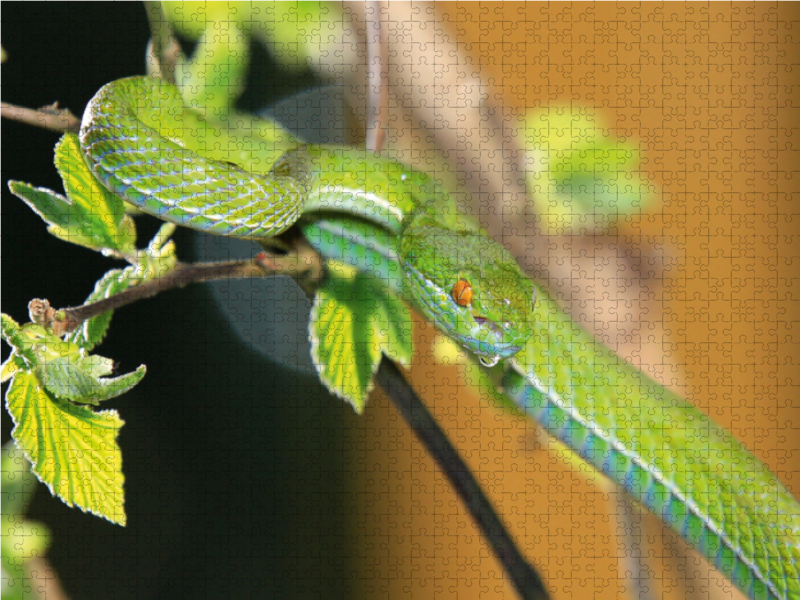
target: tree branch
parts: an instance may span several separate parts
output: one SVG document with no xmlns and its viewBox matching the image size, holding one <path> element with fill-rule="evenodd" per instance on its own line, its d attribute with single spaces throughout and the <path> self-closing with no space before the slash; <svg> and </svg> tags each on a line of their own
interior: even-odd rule
<svg viewBox="0 0 800 600">
<path fill-rule="evenodd" d="M 78 133 L 80 126 L 80 119 L 73 115 L 69 109 L 60 109 L 57 103 L 37 109 L 32 109 L 8 103 L 0 104 L 0 116 L 7 119 L 59 132 L 69 132 Z"/>
<path fill-rule="evenodd" d="M 549 596 L 538 573 L 524 558 L 471 472 L 436 421 L 393 362 L 384 357 L 381 362 L 376 377 L 378 384 L 383 388 L 421 442 L 431 453 L 479 527 L 484 537 L 488 540 L 520 595 L 524 600 L 547 600 Z"/>
<path fill-rule="evenodd" d="M 282 256 L 272 256 L 261 253 L 251 260 L 220 263 L 177 264 L 174 269 L 164 276 L 127 289 L 106 299 L 76 307 L 53 310 L 46 300 L 34 299 L 29 304 L 31 319 L 51 329 L 59 337 L 75 329 L 84 321 L 104 313 L 153 296 L 168 289 L 184 287 L 189 284 L 220 279 L 268 277 L 281 274 L 291 276 L 306 293 L 311 295 L 324 276 L 324 264 L 320 256 L 303 240 L 298 240 L 292 253 Z"/>
<path fill-rule="evenodd" d="M 366 22 L 368 57 L 369 63 L 368 67 L 369 105 L 367 120 L 367 136 L 366 145 L 368 150 L 379 151 L 383 148 L 386 140 L 386 130 L 388 118 L 388 57 L 386 33 L 382 17 L 382 10 L 385 3 L 380 0 L 369 1 L 366 11 Z"/>
</svg>

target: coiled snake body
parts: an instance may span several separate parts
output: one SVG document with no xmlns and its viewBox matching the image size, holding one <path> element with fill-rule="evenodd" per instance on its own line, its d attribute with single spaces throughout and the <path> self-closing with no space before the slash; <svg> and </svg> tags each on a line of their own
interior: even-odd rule
<svg viewBox="0 0 800 600">
<path fill-rule="evenodd" d="M 519 352 L 529 336 L 534 289 L 511 255 L 466 217 L 458 213 L 449 194 L 431 178 L 390 159 L 356 148 L 302 145 L 272 123 L 245 119 L 227 125 L 236 136 L 184 106 L 177 88 L 153 78 L 135 77 L 115 81 L 103 87 L 90 102 L 83 117 L 79 138 L 86 162 L 104 185 L 144 211 L 165 220 L 205 232 L 257 240 L 275 236 L 299 221 L 311 231 L 322 216 L 332 213 L 347 214 L 348 232 L 359 231 L 365 246 L 385 245 L 403 273 L 397 286 L 427 318 L 480 357 L 486 365 Z M 358 224 L 363 220 L 380 227 Z"/>
</svg>

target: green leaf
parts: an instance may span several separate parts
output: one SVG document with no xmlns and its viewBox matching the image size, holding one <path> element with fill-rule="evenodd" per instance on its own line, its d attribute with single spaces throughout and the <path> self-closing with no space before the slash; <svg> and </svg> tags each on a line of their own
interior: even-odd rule
<svg viewBox="0 0 800 600">
<path fill-rule="evenodd" d="M 69 235 L 78 229 L 84 238 L 88 237 L 93 241 L 92 248 L 98 250 L 107 248 L 126 254 L 134 252 L 136 237 L 135 228 L 132 218 L 126 214 L 123 201 L 117 196 L 106 189 L 94 176 L 84 162 L 77 135 L 70 133 L 65 133 L 55 147 L 55 165 L 62 179 L 67 198 L 71 206 L 69 227 L 66 231 L 50 232 L 70 242 Z"/>
<path fill-rule="evenodd" d="M 120 524 L 125 522 L 120 450 L 116 443 L 116 436 L 123 423 L 115 411 L 94 412 L 72 402 L 97 403 L 128 391 L 141 380 L 145 373 L 144 365 L 132 373 L 113 378 L 105 377 L 113 372 L 113 361 L 99 356 L 87 356 L 86 351 L 75 344 L 60 339 L 40 325 L 32 323 L 20 327 L 9 317 L 2 315 L 2 336 L 12 347 L 15 367 L 11 373 L 13 378 L 6 395 L 6 406 L 15 424 L 12 436 L 31 462 L 33 472 L 52 492 L 70 506 L 74 505 Z"/>
<path fill-rule="evenodd" d="M 66 198 L 48 189 L 35 187 L 22 182 L 11 180 L 8 185 L 11 192 L 26 203 L 38 215 L 48 224 L 47 230 L 51 234 L 65 241 L 97 250 L 111 246 L 106 235 L 98 235 L 83 221 L 79 210 L 74 208 Z"/>
<path fill-rule="evenodd" d="M 29 369 L 36 365 L 40 359 L 36 354 L 51 358 L 61 357 L 62 346 L 66 348 L 65 343 L 46 331 L 44 327 L 30 322 L 21 328 L 9 315 L 2 314 L 2 338 L 15 350 L 12 354 L 16 355 L 23 368 Z M 55 351 L 50 351 L 51 345 L 55 345 Z"/>
<path fill-rule="evenodd" d="M 606 230 L 616 222 L 620 215 L 634 215 L 653 206 L 658 197 L 657 188 L 638 171 L 643 154 L 637 142 L 612 137 L 608 130 L 600 127 L 600 120 L 591 108 L 572 106 L 554 106 L 529 112 L 524 118 L 525 147 L 532 165 L 527 174 L 528 188 L 535 199 L 536 210 L 544 219 L 550 231 L 557 234 L 584 228 L 589 231 Z"/>
<path fill-rule="evenodd" d="M 329 39 L 340 39 L 344 31 L 344 14 L 340 4 L 333 2 L 320 2 L 315 0 L 294 2 L 228 2 L 224 3 L 204 2 L 165 1 L 161 3 L 165 15 L 179 33 L 192 40 L 197 40 L 212 33 L 216 33 L 221 24 L 236 25 L 243 33 L 245 42 L 251 36 L 255 36 L 265 43 L 271 53 L 288 69 L 296 70 L 305 68 L 311 60 L 322 52 Z M 235 54 L 228 60 L 237 60 Z"/>
<path fill-rule="evenodd" d="M 95 355 L 82 358 L 82 367 L 93 377 L 104 377 L 114 372 L 114 360 Z"/>
<path fill-rule="evenodd" d="M 193 41 L 198 40 L 209 28 L 213 28 L 215 23 L 222 22 L 231 22 L 246 28 L 248 36 L 250 32 L 248 24 L 252 26 L 251 19 L 251 2 L 246 2 L 165 1 L 160 3 L 164 15 L 179 33 Z"/>
<path fill-rule="evenodd" d="M 9 340 L 14 338 L 18 333 L 20 329 L 20 325 L 12 318 L 4 313 L 0 315 L 0 335 L 2 339 L 8 342 Z"/>
<path fill-rule="evenodd" d="M 48 391 L 58 398 L 78 403 L 97 405 L 101 402 L 118 396 L 130 390 L 144 377 L 146 369 L 143 365 L 133 372 L 114 378 L 100 377 L 94 373 L 108 374 L 111 370 L 106 364 L 114 361 L 95 356 L 85 358 L 58 358 L 39 365 L 35 368 L 35 374 Z"/>
<path fill-rule="evenodd" d="M 13 348 L 24 362 L 25 368 L 30 369 L 39 364 L 64 357 L 70 357 L 79 358 L 81 350 L 75 345 L 60 339 L 40 325 L 33 323 L 29 323 L 22 327 L 3 329 L 3 339 Z M 13 322 L 8 316 L 8 321 Z"/>
<path fill-rule="evenodd" d="M 79 364 L 79 358 L 57 358 L 36 366 L 34 372 L 39 380 L 49 392 L 58 398 L 68 400 L 78 398 L 82 398 L 91 391 L 94 380 Z M 88 403 L 79 400 L 80 403 Z"/>
<path fill-rule="evenodd" d="M 411 320 L 408 308 L 378 279 L 336 262 L 328 261 L 328 278 L 315 298 L 311 313 L 310 332 L 313 359 L 321 379 L 328 389 L 350 403 L 358 413 L 363 412 L 367 396 L 373 385 L 372 380 L 383 354 L 405 366 L 410 362 L 412 354 Z"/>
<path fill-rule="evenodd" d="M 84 404 L 95 404 L 117 396 L 128 391 L 140 381 L 145 373 L 145 367 L 141 366 L 134 372 L 114 378 L 103 377 L 113 372 L 113 361 L 99 356 L 89 356 L 77 345 L 65 340 L 60 339 L 40 325 L 30 323 L 12 332 L 6 341 L 13 347 L 16 353 L 26 356 L 27 360 L 21 364 L 26 370 L 34 372 L 39 380 L 49 392 L 58 398 Z"/>
<path fill-rule="evenodd" d="M 45 389 L 32 372 L 22 372 L 15 375 L 6 395 L 6 406 L 15 424 L 12 435 L 18 447 L 22 449 L 32 464 L 32 471 L 52 492 L 69 506 L 73 505 L 121 525 L 125 524 L 123 477 L 121 469 L 121 454 L 116 439 L 123 422 L 114 410 L 97 412 L 56 398 Z"/>
<path fill-rule="evenodd" d="M 38 215 L 48 224 L 48 232 L 55 236 L 67 241 L 92 248 L 96 247 L 96 241 L 82 229 L 77 218 L 73 218 L 69 201 L 63 196 L 45 188 L 38 188 L 22 182 L 10 180 L 9 185 L 10 191 L 25 202 Z"/>
<path fill-rule="evenodd" d="M 93 292 L 85 299 L 85 304 L 99 301 L 110 297 L 139 282 L 140 278 L 132 266 L 123 270 L 117 269 L 109 271 L 96 283 Z M 75 344 L 88 351 L 92 349 L 104 339 L 112 318 L 113 311 L 108 311 L 83 322 L 80 326 L 66 336 L 65 340 Z"/>
<path fill-rule="evenodd" d="M 213 117 L 230 110 L 245 88 L 249 58 L 249 39 L 235 22 L 225 21 L 218 21 L 200 37 L 191 60 L 184 64 L 179 63 L 176 67 L 176 76 L 183 100 L 185 105 L 206 116 Z"/>
<path fill-rule="evenodd" d="M 164 223 L 148 245 L 147 249 L 139 250 L 136 255 L 136 266 L 135 275 L 137 279 L 136 283 L 164 276 L 175 268 L 177 258 L 175 244 L 170 238 L 176 227 L 173 223 Z"/>
<path fill-rule="evenodd" d="M 2 365 L 0 368 L 0 383 L 4 383 L 14 376 L 18 370 L 26 368 L 24 362 L 21 358 L 17 356 L 15 349 L 10 354 L 7 360 Z"/>
<path fill-rule="evenodd" d="M 565 314 L 544 289 L 538 286 L 533 336 L 514 362 L 527 381 L 524 387 L 508 382 L 507 391 L 522 409 L 583 458 L 629 492 L 704 555 L 743 590 L 754 589 L 753 598 L 800 598 L 800 504 L 759 460 L 728 433 L 699 410 L 614 354 Z"/>
</svg>

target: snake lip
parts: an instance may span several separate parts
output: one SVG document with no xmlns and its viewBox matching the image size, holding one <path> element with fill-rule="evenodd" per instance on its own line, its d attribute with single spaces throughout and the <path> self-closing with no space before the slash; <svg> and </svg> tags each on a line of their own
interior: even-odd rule
<svg viewBox="0 0 800 600">
<path fill-rule="evenodd" d="M 507 358 L 521 351 L 522 346 L 518 345 L 510 345 L 502 343 L 495 345 L 484 340 L 482 341 L 470 336 L 457 334 L 452 334 L 455 339 L 463 345 L 467 345 L 477 356 L 481 357 L 492 358 L 498 356 L 502 358 Z"/>
<path fill-rule="evenodd" d="M 488 325 L 488 326 L 494 334 L 498 341 L 502 341 L 504 336 L 503 330 L 495 323 L 491 320 L 485 317 L 477 315 L 473 315 L 473 318 L 478 325 L 481 326 Z"/>
</svg>

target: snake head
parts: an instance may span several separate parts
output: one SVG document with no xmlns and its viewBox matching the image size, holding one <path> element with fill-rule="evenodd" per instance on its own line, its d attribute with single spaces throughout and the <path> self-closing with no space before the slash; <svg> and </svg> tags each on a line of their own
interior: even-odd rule
<svg viewBox="0 0 800 600">
<path fill-rule="evenodd" d="M 474 231 L 452 229 L 442 225 L 427 215 L 412 220 L 402 235 L 400 257 L 406 283 L 420 311 L 441 329 L 479 357 L 482 363 L 489 366 L 520 351 L 530 335 L 533 316 L 534 291 L 532 284 L 511 255 L 504 248 L 482 233 Z"/>
</svg>

